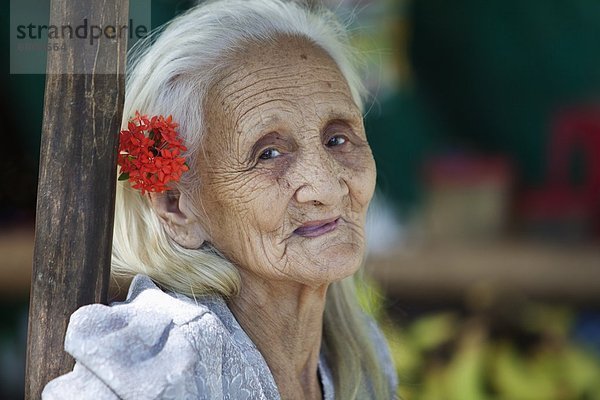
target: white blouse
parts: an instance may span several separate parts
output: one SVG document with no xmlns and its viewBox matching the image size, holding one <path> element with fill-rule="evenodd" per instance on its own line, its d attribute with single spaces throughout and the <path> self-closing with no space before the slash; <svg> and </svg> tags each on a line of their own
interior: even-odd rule
<svg viewBox="0 0 600 400">
<path fill-rule="evenodd" d="M 42 399 L 112 400 L 175 399 L 252 399 L 279 400 L 280 396 L 271 372 L 260 352 L 238 323 L 222 297 L 216 295 L 191 298 L 179 294 L 162 292 L 148 276 L 138 275 L 133 279 L 126 301 L 108 306 L 97 304 L 82 307 L 71 316 L 65 339 L 65 350 L 77 360 L 73 371 L 49 382 L 43 391 Z M 396 373 L 385 340 L 373 321 L 369 319 L 376 349 L 380 355 L 383 368 L 395 392 L 397 383 Z M 321 351 L 318 370 L 325 400 L 334 400 L 334 386 L 331 372 Z"/>
</svg>

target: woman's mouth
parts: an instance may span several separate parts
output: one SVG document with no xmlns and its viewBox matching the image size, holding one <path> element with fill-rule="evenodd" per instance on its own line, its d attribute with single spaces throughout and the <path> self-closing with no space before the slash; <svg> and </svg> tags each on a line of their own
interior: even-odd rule
<svg viewBox="0 0 600 400">
<path fill-rule="evenodd" d="M 338 218 L 327 220 L 317 221 L 313 221 L 303 225 L 295 230 L 294 233 L 300 236 L 307 237 L 311 238 L 323 235 L 336 229 L 336 228 L 340 219 L 338 216 Z"/>
</svg>

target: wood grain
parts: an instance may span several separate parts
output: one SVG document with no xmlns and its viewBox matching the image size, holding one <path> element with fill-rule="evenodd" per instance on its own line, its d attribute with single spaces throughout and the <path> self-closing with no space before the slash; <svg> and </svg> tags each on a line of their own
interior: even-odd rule
<svg viewBox="0 0 600 400">
<path fill-rule="evenodd" d="M 73 365 L 73 359 L 63 351 L 64 337 L 70 314 L 82 305 L 105 301 L 108 287 L 114 206 L 117 140 L 121 120 L 124 96 L 124 70 L 127 41 L 126 37 L 117 40 L 98 40 L 92 45 L 86 40 L 67 40 L 67 48 L 61 51 L 49 51 L 48 57 L 37 205 L 35 243 L 30 304 L 25 399 L 39 399 L 44 386 L 50 380 L 69 371 Z M 49 24 L 62 25 L 69 23 L 76 27 L 86 17 L 90 23 L 101 25 L 128 24 L 128 0 L 81 1 L 77 0 L 52 0 Z"/>
<path fill-rule="evenodd" d="M 522 240 L 506 240 L 480 244 L 439 243 L 435 244 L 410 244 L 384 255 L 371 256 L 367 261 L 367 271 L 385 288 L 387 293 L 398 299 L 420 302 L 460 302 L 473 293 L 483 290 L 494 296 L 524 296 L 531 299 L 588 305 L 600 304 L 600 248 L 595 244 L 555 244 Z"/>
</svg>

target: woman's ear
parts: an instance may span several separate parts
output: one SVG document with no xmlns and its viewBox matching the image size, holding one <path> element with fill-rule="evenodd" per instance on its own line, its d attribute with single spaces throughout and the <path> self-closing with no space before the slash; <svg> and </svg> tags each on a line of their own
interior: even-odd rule
<svg viewBox="0 0 600 400">
<path fill-rule="evenodd" d="M 198 217 L 193 214 L 187 196 L 183 195 L 178 191 L 171 190 L 167 192 L 159 193 L 149 192 L 152 206 L 159 218 L 167 234 L 176 242 L 184 248 L 193 249 L 197 249 L 201 247 L 204 242 L 208 240 L 207 236 L 199 221 Z"/>
</svg>

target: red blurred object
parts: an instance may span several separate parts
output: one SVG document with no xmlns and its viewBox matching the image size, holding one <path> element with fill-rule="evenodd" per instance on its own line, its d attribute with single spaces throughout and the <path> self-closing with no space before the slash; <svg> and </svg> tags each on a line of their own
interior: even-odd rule
<svg viewBox="0 0 600 400">
<path fill-rule="evenodd" d="M 552 134 L 549 150 L 549 159 L 547 183 L 542 188 L 525 193 L 520 204 L 520 214 L 528 222 L 560 222 L 567 224 L 575 222 L 583 229 L 588 229 L 596 235 L 600 235 L 600 105 L 589 105 L 562 111 L 552 124 Z M 579 151 L 584 153 L 586 160 L 585 180 L 581 185 L 575 185 L 569 178 L 570 164 L 573 154 Z"/>
<path fill-rule="evenodd" d="M 488 157 L 480 155 L 461 154 L 443 156 L 430 160 L 425 167 L 425 175 L 427 183 L 432 186 L 468 186 L 486 183 L 496 184 L 500 186 L 509 186 L 512 180 L 512 172 L 509 162 L 503 157 L 498 156 L 494 157 Z"/>
</svg>

